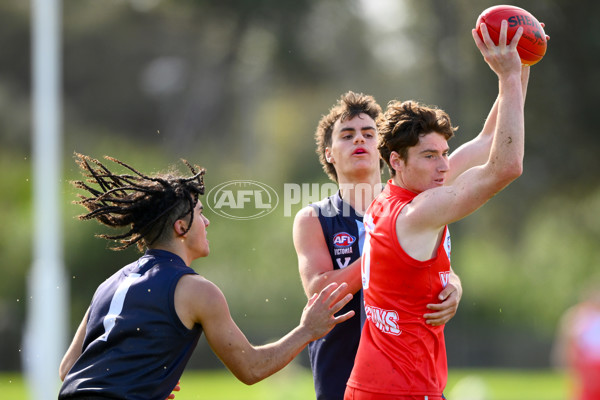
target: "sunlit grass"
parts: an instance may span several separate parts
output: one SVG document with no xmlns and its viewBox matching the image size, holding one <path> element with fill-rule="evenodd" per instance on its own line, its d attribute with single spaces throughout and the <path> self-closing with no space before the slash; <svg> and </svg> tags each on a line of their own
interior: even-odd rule
<svg viewBox="0 0 600 400">
<path fill-rule="evenodd" d="M 448 383 L 445 393 L 449 400 L 459 400 L 468 395 L 470 399 L 489 400 L 567 400 L 567 380 L 565 375 L 554 371 L 538 370 L 463 369 L 450 371 Z M 203 371 L 188 371 L 182 376 L 181 383 L 182 390 L 175 395 L 177 400 L 315 400 L 310 371 L 292 364 L 270 378 L 251 386 L 245 385 L 234 378 L 232 374 L 225 370 Z M 0 392 L 3 398 L 14 400 L 23 400 L 28 399 L 25 383 L 21 375 L 17 373 L 0 373 Z"/>
<path fill-rule="evenodd" d="M 488 369 L 470 369 L 468 370 L 453 370 L 449 372 L 448 384 L 445 393 L 449 400 L 460 400 L 465 398 L 487 400 L 567 400 L 567 380 L 565 374 L 547 370 L 510 370 Z M 475 392 L 481 392 L 481 397 L 474 397 Z"/>
<path fill-rule="evenodd" d="M 25 383 L 21 374 L 17 373 L 0 373 L 0 393 L 2 393 L 2 397 L 8 399 L 13 399 L 17 400 L 28 399 L 28 394 Z"/>
</svg>

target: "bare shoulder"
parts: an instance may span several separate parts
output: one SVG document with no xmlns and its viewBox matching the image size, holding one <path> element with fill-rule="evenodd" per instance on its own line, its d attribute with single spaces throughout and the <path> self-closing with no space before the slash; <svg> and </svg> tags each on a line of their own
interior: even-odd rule
<svg viewBox="0 0 600 400">
<path fill-rule="evenodd" d="M 209 301 L 212 299 L 224 296 L 218 286 L 209 280 L 199 275 L 189 274 L 183 276 L 178 283 L 176 291 L 180 292 L 187 298 L 195 299 L 197 301 Z"/>
<path fill-rule="evenodd" d="M 322 237 L 322 229 L 317 212 L 312 206 L 306 206 L 297 213 L 294 220 L 293 229 L 293 234 L 294 242 L 311 239 L 319 238 L 319 233 Z"/>
<path fill-rule="evenodd" d="M 434 218 L 437 207 L 436 204 L 442 202 L 443 192 L 448 191 L 448 187 L 429 189 L 420 193 L 410 202 L 404 206 L 398 215 L 397 220 L 404 221 L 403 225 L 407 230 L 420 231 L 430 227 L 431 223 Z"/>
<path fill-rule="evenodd" d="M 294 224 L 309 224 L 313 222 L 318 222 L 318 216 L 317 212 L 314 207 L 309 205 L 304 207 L 297 213 L 295 217 Z"/>
<path fill-rule="evenodd" d="M 195 324 L 205 322 L 211 315 L 228 312 L 228 307 L 226 299 L 224 295 L 217 285 L 201 276 L 189 274 L 182 277 L 178 283 L 175 292 L 175 307 L 178 315 L 183 324 L 190 328 Z"/>
</svg>

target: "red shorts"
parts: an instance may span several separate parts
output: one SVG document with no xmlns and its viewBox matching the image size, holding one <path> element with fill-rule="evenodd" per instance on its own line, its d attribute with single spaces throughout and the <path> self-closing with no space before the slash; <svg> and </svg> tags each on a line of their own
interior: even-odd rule
<svg viewBox="0 0 600 400">
<path fill-rule="evenodd" d="M 407 395 L 392 395 L 362 391 L 357 389 L 353 388 L 347 386 L 345 391 L 344 400 L 444 400 L 444 397 L 439 396 Z"/>
</svg>

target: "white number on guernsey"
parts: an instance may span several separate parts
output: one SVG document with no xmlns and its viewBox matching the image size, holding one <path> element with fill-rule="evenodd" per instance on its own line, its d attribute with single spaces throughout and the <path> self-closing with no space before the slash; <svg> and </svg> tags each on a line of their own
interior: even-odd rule
<svg viewBox="0 0 600 400">
<path fill-rule="evenodd" d="M 363 290 L 367 290 L 369 288 L 370 272 L 370 243 L 371 233 L 374 232 L 374 224 L 373 219 L 371 215 L 367 213 L 364 216 L 363 220 L 365 228 L 365 235 L 363 252 L 361 260 L 361 264 L 362 284 Z"/>
<path fill-rule="evenodd" d="M 446 228 L 446 236 L 444 240 L 444 248 L 445 250 L 449 261 L 451 261 L 451 239 L 450 232 L 448 228 Z"/>
<path fill-rule="evenodd" d="M 130 275 L 120 284 L 112 298 L 108 312 L 103 321 L 105 332 L 99 339 L 100 340 L 106 341 L 112 329 L 114 328 L 116 319 L 121 313 L 126 295 L 130 287 L 136 279 L 142 275 L 134 273 Z"/>
</svg>

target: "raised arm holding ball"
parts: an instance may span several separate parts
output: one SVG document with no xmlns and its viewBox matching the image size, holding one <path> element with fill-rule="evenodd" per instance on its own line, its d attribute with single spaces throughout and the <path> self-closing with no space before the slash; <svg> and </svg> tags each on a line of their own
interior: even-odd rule
<svg viewBox="0 0 600 400">
<path fill-rule="evenodd" d="M 353 370 L 347 385 L 345 400 L 400 400 L 417 399 L 442 400 L 447 378 L 447 366 L 443 327 L 427 325 L 421 316 L 425 308 L 447 283 L 450 272 L 450 239 L 447 225 L 470 215 L 522 174 L 524 150 L 524 92 L 528 79 L 529 67 L 523 65 L 516 48 L 524 28 L 518 27 L 511 41 L 507 40 L 508 21 L 502 21 L 498 45 L 491 39 L 485 24 L 480 25 L 483 41 L 474 28 L 472 34 L 478 49 L 499 80 L 499 95 L 486 124 L 492 127 L 491 134 L 479 136 L 458 149 L 463 155 L 450 162 L 448 142 L 455 130 L 447 114 L 442 110 L 410 101 L 389 103 L 379 126 L 378 151 L 388 165 L 392 176 L 384 190 L 369 207 L 364 217 L 366 236 L 362 259 L 362 284 L 367 320 L 364 327 Z"/>
</svg>

